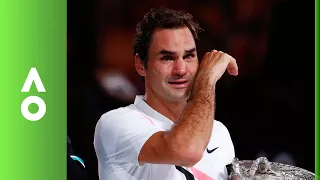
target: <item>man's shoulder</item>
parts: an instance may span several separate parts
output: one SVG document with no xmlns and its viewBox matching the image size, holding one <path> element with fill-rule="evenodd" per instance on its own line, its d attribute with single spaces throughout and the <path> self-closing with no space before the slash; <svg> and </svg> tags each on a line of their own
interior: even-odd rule
<svg viewBox="0 0 320 180">
<path fill-rule="evenodd" d="M 130 105 L 124 107 L 120 107 L 116 109 L 111 110 L 101 115 L 100 120 L 104 120 L 118 118 L 116 119 L 121 118 L 128 116 L 130 117 L 131 116 L 135 114 L 137 114 L 137 110 L 136 109 L 133 105 L 134 104 L 130 104 Z"/>
<path fill-rule="evenodd" d="M 98 119 L 97 125 L 99 125 L 99 127 L 111 127 L 127 125 L 132 124 L 132 122 L 139 123 L 143 116 L 142 117 L 143 112 L 142 112 L 132 104 L 129 105 L 124 107 L 120 107 L 116 109 L 111 110 L 101 115 L 99 121 Z"/>
<path fill-rule="evenodd" d="M 96 131 L 100 131 L 109 132 L 117 131 L 118 129 L 122 129 L 128 127 L 132 122 L 133 120 L 136 124 L 137 123 L 139 122 L 135 121 L 139 116 L 138 112 L 133 105 L 128 105 L 128 106 L 122 107 L 108 111 L 101 115 L 96 125 Z"/>
</svg>

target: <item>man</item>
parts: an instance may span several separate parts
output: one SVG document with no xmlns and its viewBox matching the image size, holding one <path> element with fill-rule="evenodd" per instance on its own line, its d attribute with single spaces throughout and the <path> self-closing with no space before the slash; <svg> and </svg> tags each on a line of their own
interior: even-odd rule
<svg viewBox="0 0 320 180">
<path fill-rule="evenodd" d="M 227 172 L 226 165 L 230 163 L 234 157 L 234 147 L 227 128 L 219 121 L 214 120 L 215 108 L 215 92 L 216 84 L 226 70 L 232 75 L 238 75 L 238 69 L 235 59 L 225 53 L 214 50 L 205 54 L 200 65 L 197 57 L 196 42 L 201 29 L 190 14 L 163 8 L 158 9 L 151 9 L 137 25 L 134 46 L 134 54 L 136 71 L 145 79 L 145 95 L 136 97 L 134 104 L 105 113 L 97 124 L 95 133 L 94 144 L 98 160 L 100 180 L 184 180 L 188 179 L 209 180 L 227 179 Z"/>
</svg>

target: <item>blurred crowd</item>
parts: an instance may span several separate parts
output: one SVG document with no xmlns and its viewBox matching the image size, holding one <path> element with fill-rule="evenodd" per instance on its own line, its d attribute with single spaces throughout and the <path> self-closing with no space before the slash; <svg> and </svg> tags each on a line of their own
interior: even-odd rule
<svg viewBox="0 0 320 180">
<path fill-rule="evenodd" d="M 239 76 L 235 78 L 226 74 L 218 83 L 216 109 L 216 119 L 222 122 L 228 127 L 235 146 L 236 156 L 240 159 L 254 159 L 260 156 L 266 156 L 270 160 L 298 166 L 314 172 L 314 48 L 313 40 L 314 32 L 314 11 L 313 2 L 297 2 L 286 0 L 178 0 L 173 1 L 165 0 L 108 0 L 78 1 L 68 0 L 68 77 L 67 81 L 68 109 L 68 135 L 72 140 L 74 149 L 84 161 L 91 179 L 97 180 L 97 162 L 93 146 L 93 138 L 95 125 L 102 114 L 112 109 L 127 105 L 133 102 L 135 95 L 144 93 L 144 83 L 135 71 L 132 51 L 135 25 L 151 7 L 159 7 L 163 6 L 187 11 L 191 13 L 205 31 L 200 34 L 200 42 L 198 46 L 198 55 L 201 60 L 204 53 L 213 49 L 221 50 L 231 55 L 237 60 L 239 67 Z"/>
</svg>

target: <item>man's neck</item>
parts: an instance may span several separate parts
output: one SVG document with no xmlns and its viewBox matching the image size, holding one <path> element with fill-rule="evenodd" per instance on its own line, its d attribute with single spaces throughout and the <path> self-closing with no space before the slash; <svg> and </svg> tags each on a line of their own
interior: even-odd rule
<svg viewBox="0 0 320 180">
<path fill-rule="evenodd" d="M 169 119 L 175 123 L 179 120 L 182 113 L 185 108 L 187 101 L 174 102 L 162 99 L 158 97 L 150 95 L 148 96 L 147 92 L 145 95 L 145 100 L 147 104 L 155 110 Z"/>
</svg>

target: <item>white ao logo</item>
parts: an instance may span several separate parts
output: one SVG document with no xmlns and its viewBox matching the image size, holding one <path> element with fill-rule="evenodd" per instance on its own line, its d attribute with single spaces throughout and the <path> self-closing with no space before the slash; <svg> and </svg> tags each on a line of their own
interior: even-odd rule
<svg viewBox="0 0 320 180">
<path fill-rule="evenodd" d="M 45 115 L 46 111 L 46 105 L 44 101 L 39 97 L 37 96 L 30 96 L 25 99 L 24 100 L 21 105 L 21 112 L 24 117 L 28 120 L 33 121 L 37 121 L 39 120 Z M 46 91 L 38 73 L 36 69 L 37 68 L 31 68 L 25 82 L 21 91 L 22 92 L 29 92 L 30 88 L 31 88 L 32 82 L 34 82 L 36 86 L 38 92 L 46 92 Z M 33 103 L 37 104 L 38 108 L 38 111 L 35 113 L 30 113 L 29 109 L 28 108 L 30 104 L 32 104 Z"/>
</svg>

